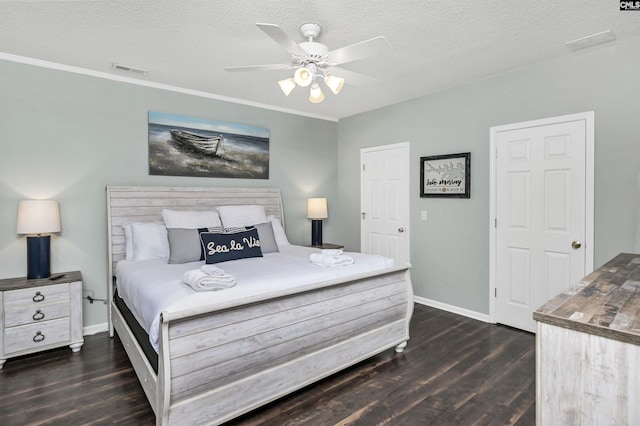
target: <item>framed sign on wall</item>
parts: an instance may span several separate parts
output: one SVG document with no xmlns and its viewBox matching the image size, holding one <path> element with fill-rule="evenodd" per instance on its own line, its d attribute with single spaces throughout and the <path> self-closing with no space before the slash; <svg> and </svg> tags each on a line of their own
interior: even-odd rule
<svg viewBox="0 0 640 426">
<path fill-rule="evenodd" d="M 453 154 L 423 157 L 420 158 L 420 197 L 470 198 L 470 153 L 460 153 L 458 154 Z"/>
</svg>

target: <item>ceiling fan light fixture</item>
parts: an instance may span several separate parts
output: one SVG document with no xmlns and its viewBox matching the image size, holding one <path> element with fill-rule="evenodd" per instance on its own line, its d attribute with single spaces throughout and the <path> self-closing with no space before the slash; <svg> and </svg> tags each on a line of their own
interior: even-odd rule
<svg viewBox="0 0 640 426">
<path fill-rule="evenodd" d="M 289 95 L 293 90 L 296 86 L 296 82 L 295 82 L 294 78 L 289 78 L 282 80 L 278 81 L 278 83 L 285 96 L 289 96 Z"/>
<path fill-rule="evenodd" d="M 329 87 L 332 92 L 337 95 L 340 92 L 344 85 L 344 79 L 336 76 L 331 75 L 327 75 L 324 79 L 325 84 Z"/>
<path fill-rule="evenodd" d="M 314 83 L 311 87 L 310 91 L 309 100 L 310 102 L 315 103 L 319 103 L 323 101 L 324 99 L 324 95 L 320 87 L 317 83 Z"/>
<path fill-rule="evenodd" d="M 295 71 L 294 78 L 296 84 L 302 87 L 306 87 L 310 85 L 314 78 L 313 71 L 305 67 L 301 67 L 303 68 L 299 68 Z"/>
<path fill-rule="evenodd" d="M 329 89 L 336 95 L 340 93 L 345 83 L 344 78 L 330 75 L 335 69 L 339 74 L 346 72 L 351 84 L 374 82 L 378 80 L 344 69 L 340 70 L 340 65 L 382 54 L 392 47 L 383 35 L 342 47 L 338 49 L 330 50 L 328 46 L 316 40 L 322 31 L 322 27 L 315 23 L 305 23 L 299 29 L 305 41 L 299 42 L 292 38 L 276 24 L 258 23 L 257 27 L 288 52 L 291 56 L 291 61 L 287 63 L 231 67 L 224 68 L 226 71 L 237 72 L 271 70 L 293 70 L 293 76 L 277 81 L 285 96 L 289 96 L 296 86 L 309 87 L 309 100 L 313 103 L 318 103 L 323 101 L 325 97 L 319 85 L 318 79 L 322 78 Z"/>
</svg>

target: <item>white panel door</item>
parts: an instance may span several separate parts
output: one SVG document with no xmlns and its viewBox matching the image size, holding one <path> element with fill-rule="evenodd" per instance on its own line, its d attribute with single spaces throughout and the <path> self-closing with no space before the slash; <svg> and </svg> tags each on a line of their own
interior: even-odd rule
<svg viewBox="0 0 640 426">
<path fill-rule="evenodd" d="M 495 309 L 495 321 L 535 333 L 535 323 L 532 318 L 533 311 L 586 275 L 587 258 L 585 249 L 587 200 L 586 140 L 587 134 L 585 119 L 499 131 L 495 133 L 496 162 L 495 173 L 496 230 Z"/>
<path fill-rule="evenodd" d="M 377 254 L 393 258 L 398 266 L 409 262 L 409 143 L 402 143 L 371 148 L 361 149 L 361 249 L 362 253 Z"/>
</svg>

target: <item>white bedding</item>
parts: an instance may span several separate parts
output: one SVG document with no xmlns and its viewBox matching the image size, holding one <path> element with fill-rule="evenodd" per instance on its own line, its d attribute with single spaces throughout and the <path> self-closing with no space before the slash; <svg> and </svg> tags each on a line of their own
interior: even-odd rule
<svg viewBox="0 0 640 426">
<path fill-rule="evenodd" d="M 235 276 L 237 283 L 236 287 L 214 292 L 197 292 L 181 282 L 182 277 L 186 271 L 200 268 L 204 261 L 181 264 L 168 264 L 158 260 L 149 260 L 137 262 L 119 261 L 116 270 L 118 294 L 131 310 L 140 324 L 148 333 L 152 345 L 158 352 L 159 324 L 159 316 L 162 311 L 175 312 L 190 307 L 204 306 L 223 301 L 228 301 L 321 282 L 387 268 L 394 266 L 394 260 L 381 256 L 350 252 L 344 253 L 354 258 L 354 263 L 346 266 L 328 267 L 316 266 L 309 261 L 310 254 L 319 252 L 319 249 L 291 245 L 279 246 L 280 253 L 267 253 L 262 257 L 229 261 L 216 264 L 226 272 Z"/>
</svg>

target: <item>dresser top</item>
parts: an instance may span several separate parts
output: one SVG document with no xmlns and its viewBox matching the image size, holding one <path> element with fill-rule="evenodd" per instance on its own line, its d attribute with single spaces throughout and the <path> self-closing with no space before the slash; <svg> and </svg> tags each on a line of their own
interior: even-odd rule
<svg viewBox="0 0 640 426">
<path fill-rule="evenodd" d="M 577 284 L 549 301 L 533 313 L 534 320 L 633 344 L 640 345 L 640 255 L 621 253 L 581 280 Z"/>
<path fill-rule="evenodd" d="M 50 280 L 49 278 L 39 279 L 33 279 L 29 280 L 25 277 L 2 279 L 0 279 L 0 291 L 4 291 L 51 285 L 81 281 L 82 281 L 81 271 L 70 271 L 72 272 L 55 273 L 50 276 L 54 277 L 61 274 L 65 276 L 55 280 Z"/>
</svg>

